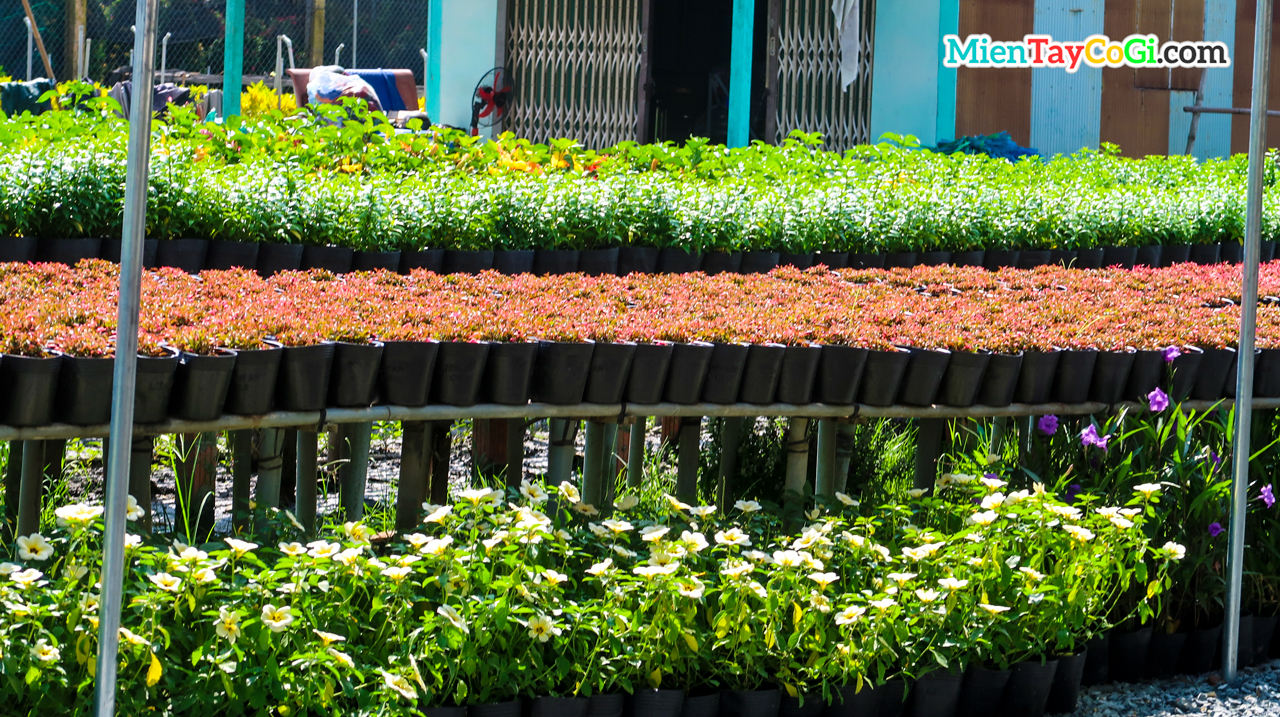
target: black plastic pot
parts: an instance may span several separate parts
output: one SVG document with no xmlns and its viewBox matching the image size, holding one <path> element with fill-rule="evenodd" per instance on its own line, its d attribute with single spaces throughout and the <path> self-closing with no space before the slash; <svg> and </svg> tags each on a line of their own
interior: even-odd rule
<svg viewBox="0 0 1280 717">
<path fill-rule="evenodd" d="M 849 685 L 838 689 L 839 698 L 828 703 L 824 710 L 824 717 L 898 717 L 903 714 L 905 703 L 905 682 L 900 679 L 895 679 L 873 687 L 867 681 L 860 692 L 855 692 L 856 685 Z"/>
<path fill-rule="evenodd" d="M 963 674 L 959 672 L 932 672 L 920 678 L 912 685 L 905 712 L 908 717 L 955 717 L 958 707 L 963 679 Z"/>
<path fill-rule="evenodd" d="M 348 408 L 361 408 L 371 406 L 377 398 L 378 380 L 384 345 L 380 342 L 357 344 L 339 342 L 334 347 L 328 397 L 328 406 Z"/>
<path fill-rule="evenodd" d="M 382 402 L 389 405 L 417 407 L 426 405 L 430 397 L 431 380 L 440 343 L 433 341 L 389 341 L 384 343 L 379 373 L 379 392 Z"/>
<path fill-rule="evenodd" d="M 1224 383 L 1222 395 L 1226 398 L 1232 399 L 1236 398 L 1239 372 L 1238 356 L 1236 357 L 1228 371 L 1226 379 Z M 1256 382 L 1257 370 L 1261 350 L 1255 348 L 1254 353 L 1254 373 Z M 1255 387 L 1255 396 L 1257 395 Z"/>
<path fill-rule="evenodd" d="M 863 348 L 837 345 L 824 345 L 815 377 L 813 400 L 820 403 L 838 405 L 852 405 L 856 400 L 868 355 L 868 350 Z"/>
<path fill-rule="evenodd" d="M 335 274 L 343 274 L 351 272 L 354 250 L 348 247 L 305 245 L 303 250 L 301 270 L 320 269 L 329 271 Z"/>
<path fill-rule="evenodd" d="M 0 262 L 26 262 L 35 261 L 38 243 L 35 237 L 0 237 Z"/>
<path fill-rule="evenodd" d="M 952 252 L 950 262 L 956 266 L 960 266 L 981 267 L 985 265 L 985 258 L 986 254 L 985 250 L 972 250 L 960 252 Z"/>
<path fill-rule="evenodd" d="M 1189 256 L 1189 260 L 1194 263 L 1202 265 L 1208 265 L 1220 263 L 1220 254 L 1221 248 L 1219 244 L 1215 243 L 1208 244 L 1194 244 L 1190 246 Z"/>
<path fill-rule="evenodd" d="M 992 707 L 998 705 L 1011 675 L 1011 669 L 995 670 L 971 664 L 965 671 L 956 710 L 956 717 L 986 717 L 992 713 Z"/>
<path fill-rule="evenodd" d="M 738 273 L 742 258 L 741 252 L 711 252 L 704 254 L 701 271 L 709 275 L 716 275 L 722 273 Z"/>
<path fill-rule="evenodd" d="M 1017 267 L 1021 269 L 1031 269 L 1049 264 L 1051 260 L 1051 252 L 1048 250 L 1024 250 L 1020 251 Z"/>
<path fill-rule="evenodd" d="M 1012 268 L 1017 266 L 1020 256 L 1020 250 L 1015 250 L 986 249 L 984 257 L 984 267 L 990 270 L 997 270 L 1001 268 Z"/>
<path fill-rule="evenodd" d="M 638 346 L 633 342 L 596 343 L 591 359 L 583 400 L 588 403 L 601 404 L 617 404 L 622 401 Z"/>
<path fill-rule="evenodd" d="M 718 717 L 720 710 L 720 692 L 712 692 L 708 694 L 692 695 L 686 695 L 682 708 L 681 717 Z"/>
<path fill-rule="evenodd" d="M 539 697 L 532 700 L 530 704 L 530 717 L 585 717 L 588 707 L 589 699 L 584 697 Z"/>
<path fill-rule="evenodd" d="M 1105 683 L 1110 679 L 1110 657 L 1111 631 L 1107 631 L 1101 635 L 1093 638 L 1086 643 L 1086 657 L 1081 680 L 1082 685 L 1087 686 Z"/>
<path fill-rule="evenodd" d="M 578 271 L 590 276 L 613 275 L 617 274 L 619 259 L 619 248 L 613 246 L 612 248 L 585 250 L 581 251 L 579 256 Z"/>
<path fill-rule="evenodd" d="M 793 698 L 788 694 L 782 695 L 779 707 L 779 717 L 820 717 L 825 706 L 820 695 L 811 693 L 805 693 Z"/>
<path fill-rule="evenodd" d="M 485 365 L 482 384 L 482 394 L 484 402 L 506 405 L 522 405 L 528 402 L 534 365 L 538 350 L 538 342 L 495 342 L 490 347 Z"/>
<path fill-rule="evenodd" d="M 699 401 L 713 350 L 713 344 L 705 342 L 675 343 L 663 393 L 663 400 L 670 403 L 683 404 L 691 404 Z"/>
<path fill-rule="evenodd" d="M 1103 252 L 1102 267 L 1120 267 L 1126 269 L 1132 269 L 1137 257 L 1137 247 L 1128 247 L 1108 246 L 1103 248 Z"/>
<path fill-rule="evenodd" d="M 842 269 L 848 266 L 849 255 L 848 252 L 826 251 L 828 252 L 815 252 L 813 265 L 824 265 L 831 269 Z"/>
<path fill-rule="evenodd" d="M 952 253 L 949 251 L 929 251 L 918 254 L 918 265 L 923 266 L 938 266 L 950 263 Z"/>
<path fill-rule="evenodd" d="M 665 247 L 660 250 L 658 258 L 656 272 L 670 274 L 682 274 L 695 272 L 700 270 L 702 261 L 702 254 L 688 252 L 684 250 L 671 247 Z"/>
<path fill-rule="evenodd" d="M 738 271 L 743 274 L 762 273 L 767 273 L 777 266 L 781 255 L 777 252 L 759 251 L 743 252 Z"/>
<path fill-rule="evenodd" d="M 269 277 L 283 271 L 291 271 L 298 270 L 301 266 L 304 246 L 299 244 L 264 243 L 259 246 L 257 260 L 257 272 L 264 277 Z"/>
<path fill-rule="evenodd" d="M 1175 674 L 1187 639 L 1187 633 L 1169 633 L 1161 631 L 1155 631 L 1152 635 L 1149 645 L 1144 675 L 1148 678 L 1158 678 L 1167 677 Z"/>
<path fill-rule="evenodd" d="M 658 247 L 636 246 L 625 246 L 619 248 L 617 274 L 623 276 L 633 273 L 654 273 L 657 268 L 659 253 Z"/>
<path fill-rule="evenodd" d="M 918 264 L 918 253 L 913 251 L 906 252 L 890 252 L 885 254 L 884 268 L 912 268 Z"/>
<path fill-rule="evenodd" d="M 114 263 L 120 263 L 122 250 L 122 237 L 105 237 L 101 239 L 98 258 Z M 143 268 L 155 268 L 157 264 L 156 259 L 159 240 L 155 239 L 144 239 L 143 249 Z"/>
<path fill-rule="evenodd" d="M 400 273 L 407 273 L 419 269 L 430 271 L 436 273 L 442 273 L 444 253 L 442 249 L 425 249 L 419 250 L 403 251 L 401 255 Z"/>
<path fill-rule="evenodd" d="M 783 344 L 769 343 L 767 344 L 752 344 L 748 352 L 742 376 L 741 385 L 737 400 L 744 403 L 763 404 L 772 403 L 776 394 L 778 379 L 787 348 Z"/>
<path fill-rule="evenodd" d="M 280 362 L 284 353 L 279 344 L 271 343 L 260 349 L 238 349 L 223 412 L 230 415 L 261 415 L 269 412 L 273 409 Z"/>
<path fill-rule="evenodd" d="M 468 717 L 522 717 L 522 705 L 519 699 L 513 701 L 475 705 L 467 705 Z"/>
<path fill-rule="evenodd" d="M 175 375 L 179 360 L 179 351 L 169 349 L 167 355 L 160 357 L 138 356 L 137 361 L 134 412 L 135 423 L 143 424 L 158 423 L 167 419 Z"/>
<path fill-rule="evenodd" d="M 459 342 L 447 341 L 439 344 L 432 380 L 431 403 L 464 406 L 473 405 L 477 402 L 491 344 L 484 342 Z"/>
<path fill-rule="evenodd" d="M 1272 241 L 1264 241 L 1260 242 L 1260 262 L 1269 262 L 1274 259 L 1275 247 L 1276 243 L 1273 239 Z"/>
<path fill-rule="evenodd" d="M 976 400 L 979 405 L 1001 407 L 1008 406 L 1013 402 L 1021 373 L 1021 369 L 1024 357 L 1024 353 L 1010 354 L 995 353 L 990 356 Z"/>
<path fill-rule="evenodd" d="M 943 375 L 935 400 L 940 405 L 960 407 L 969 407 L 974 404 L 983 385 L 983 379 L 992 355 L 987 351 L 973 352 L 952 352 Z"/>
<path fill-rule="evenodd" d="M 777 689 L 765 689 L 752 691 L 728 690 L 721 693 L 720 712 L 728 717 L 778 717 L 781 701 L 781 691 Z"/>
<path fill-rule="evenodd" d="M 1084 269 L 1100 269 L 1104 264 L 1105 252 L 1103 248 L 1099 247 L 1077 250 L 1077 254 L 1075 268 Z"/>
<path fill-rule="evenodd" d="M 182 354 L 175 372 L 169 412 L 172 417 L 184 420 L 210 421 L 222 417 L 236 362 L 236 351 L 220 350 L 212 355 Z"/>
<path fill-rule="evenodd" d="M 780 252 L 778 266 L 792 266 L 802 270 L 810 268 L 813 264 L 814 256 L 812 253 L 800 253 Z"/>
<path fill-rule="evenodd" d="M 1220 263 L 1242 263 L 1243 248 L 1241 242 L 1222 242 L 1220 246 Z"/>
<path fill-rule="evenodd" d="M 1253 640 L 1246 638 L 1254 633 L 1254 621 L 1255 619 L 1253 615 L 1244 615 L 1240 617 L 1239 626 L 1239 634 L 1241 638 L 1238 643 L 1237 654 L 1238 667 L 1248 667 L 1254 665 L 1255 652 Z"/>
<path fill-rule="evenodd" d="M 1154 268 L 1161 266 L 1162 254 L 1162 245 L 1147 245 L 1138 248 L 1135 257 L 1135 266 L 1142 266 Z"/>
<path fill-rule="evenodd" d="M 1046 712 L 1050 714 L 1068 714 L 1076 711 L 1083 672 L 1087 661 L 1087 649 L 1076 654 L 1056 657 L 1058 664 L 1051 687 L 1046 705 Z"/>
<path fill-rule="evenodd" d="M 467 706 L 447 706 L 445 707 L 431 707 L 421 708 L 424 717 L 467 717 Z"/>
<path fill-rule="evenodd" d="M 536 402 L 558 405 L 572 405 L 582 403 L 590 373 L 595 346 L 594 342 L 551 342 L 543 341 L 538 343 L 534 365 L 531 389 L 531 399 Z"/>
<path fill-rule="evenodd" d="M 260 244 L 256 242 L 245 242 L 221 240 L 211 240 L 208 245 L 208 249 L 204 263 L 204 268 L 212 270 L 223 270 L 240 267 L 250 269 L 255 269 L 257 265 Z"/>
<path fill-rule="evenodd" d="M 869 350 L 858 390 L 858 403 L 880 407 L 886 407 L 894 404 L 911 355 L 909 350 L 896 348 L 886 350 Z"/>
<path fill-rule="evenodd" d="M 1273 639 L 1277 624 L 1277 616 L 1255 616 L 1253 636 L 1255 649 L 1254 658 L 1254 664 L 1261 664 L 1269 659 L 1271 643 Z"/>
<path fill-rule="evenodd" d="M 1190 259 L 1191 246 L 1184 244 L 1179 244 L 1175 245 L 1163 245 L 1160 260 L 1160 266 L 1167 267 L 1180 263 L 1187 263 Z"/>
<path fill-rule="evenodd" d="M 559 249 L 547 250 L 539 249 L 534 251 L 533 268 L 533 273 L 540 276 L 572 273 L 577 271 L 579 258 L 579 250 L 567 249 Z"/>
<path fill-rule="evenodd" d="M 1148 394 L 1161 385 L 1163 377 L 1167 371 L 1163 353 L 1158 350 L 1139 350 L 1134 353 L 1134 357 L 1123 394 L 1125 399 L 1132 400 L 1144 400 Z"/>
<path fill-rule="evenodd" d="M 1011 669 L 1011 675 L 995 713 L 999 717 L 1041 717 L 1045 712 L 1048 697 L 1058 665 L 1057 660 L 1048 660 L 1043 663 L 1037 660 L 1029 660 L 1014 664 Z"/>
<path fill-rule="evenodd" d="M 666 342 L 647 344 L 637 344 L 627 382 L 625 402 L 646 405 L 657 404 L 661 401 L 674 350 L 674 344 Z"/>
<path fill-rule="evenodd" d="M 113 384 L 114 358 L 108 358 L 63 356 L 56 377 L 56 390 L 53 416 L 59 422 L 77 426 L 102 425 L 109 422 L 111 409 L 111 391 Z M 0 363 L 10 360 L 4 357 Z"/>
<path fill-rule="evenodd" d="M 1188 632 L 1178 665 L 1178 673 L 1183 674 L 1197 675 L 1211 671 L 1219 664 L 1216 659 L 1221 640 L 1222 624 L 1206 629 L 1194 629 Z"/>
<path fill-rule="evenodd" d="M 74 266 L 79 260 L 99 257 L 101 246 L 101 238 L 45 238 L 38 243 L 37 252 L 37 260 L 43 262 L 54 262 Z"/>
<path fill-rule="evenodd" d="M 1110 679 L 1120 682 L 1140 682 L 1145 676 L 1147 659 L 1153 631 L 1151 626 L 1131 632 L 1112 631 L 1109 657 Z"/>
<path fill-rule="evenodd" d="M 1125 351 L 1106 351 L 1098 352 L 1088 396 L 1090 401 L 1114 404 L 1124 400 L 1128 383 L 1137 352 L 1132 350 Z"/>
<path fill-rule="evenodd" d="M 1059 361 L 1055 377 L 1053 395 L 1055 401 L 1062 403 L 1082 403 L 1088 400 L 1098 354 L 1097 350 L 1064 350 L 1059 353 Z"/>
<path fill-rule="evenodd" d="M 1055 249 L 1050 251 L 1050 265 L 1072 268 L 1075 264 L 1077 259 L 1077 250 Z"/>
<path fill-rule="evenodd" d="M 886 259 L 885 255 L 877 253 L 858 253 L 850 252 L 849 258 L 848 268 L 859 269 L 873 269 L 884 268 L 886 263 Z"/>
<path fill-rule="evenodd" d="M 737 402 L 746 363 L 751 346 L 745 343 L 715 343 L 711 355 L 701 393 L 701 401 L 705 403 L 722 404 L 731 404 Z"/>
<path fill-rule="evenodd" d="M 808 404 L 811 400 L 819 362 L 822 354 L 822 348 L 819 344 L 787 346 L 781 366 L 775 396 L 776 402 L 797 405 Z"/>
<path fill-rule="evenodd" d="M 517 275 L 523 273 L 533 273 L 535 256 L 535 250 L 503 250 L 494 252 L 493 269 L 504 275 Z"/>
<path fill-rule="evenodd" d="M 1224 388 L 1229 378 L 1235 376 L 1236 352 L 1233 348 L 1209 348 L 1203 350 L 1203 354 L 1190 395 L 1191 399 L 1213 401 L 1223 398 L 1225 394 Z"/>
<path fill-rule="evenodd" d="M 208 239 L 186 238 L 160 240 L 157 246 L 156 263 L 157 267 L 174 267 L 191 274 L 198 273 L 205 268 L 205 263 L 209 247 Z"/>
<path fill-rule="evenodd" d="M 951 356 L 950 350 L 924 350 L 911 348 L 907 369 L 903 377 L 897 402 L 904 405 L 917 406 L 928 406 L 933 405 Z"/>
<path fill-rule="evenodd" d="M 284 347 L 279 366 L 279 372 L 276 385 L 276 404 L 279 409 L 287 411 L 316 411 L 326 408 L 335 347 L 334 342 L 324 342 L 319 344 L 295 347 Z"/>
<path fill-rule="evenodd" d="M 383 270 L 395 273 L 399 271 L 401 260 L 401 253 L 398 249 L 389 251 L 356 251 L 353 256 L 351 264 L 351 271 L 356 272 Z"/>
<path fill-rule="evenodd" d="M 1200 349 L 1193 347 L 1181 347 L 1181 354 L 1171 363 L 1172 379 L 1169 370 L 1163 371 L 1161 384 L 1173 401 L 1181 401 L 1189 398 L 1197 381 L 1204 355 Z"/>
<path fill-rule="evenodd" d="M 1017 386 L 1014 396 L 1014 401 L 1023 404 L 1040 404 L 1047 403 L 1051 396 L 1061 352 L 1056 351 L 1028 351 L 1024 353 Z"/>
<path fill-rule="evenodd" d="M 594 694 L 588 698 L 588 706 L 586 717 L 623 717 L 625 706 L 625 695 L 618 693 L 611 694 Z"/>
<path fill-rule="evenodd" d="M 441 265 L 441 273 L 448 274 L 458 273 L 467 274 L 476 274 L 493 268 L 494 254 L 493 250 L 444 250 Z"/>
<path fill-rule="evenodd" d="M 632 696 L 630 713 L 632 717 L 680 717 L 685 697 L 684 690 L 644 689 L 637 689 Z"/>
</svg>

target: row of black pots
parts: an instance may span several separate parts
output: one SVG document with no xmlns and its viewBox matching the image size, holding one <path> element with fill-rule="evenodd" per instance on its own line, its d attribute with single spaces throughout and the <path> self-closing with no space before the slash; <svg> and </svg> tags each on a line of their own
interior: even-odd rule
<svg viewBox="0 0 1280 717">
<path fill-rule="evenodd" d="M 1207 628 L 1199 628 L 1178 632 L 1156 631 L 1151 626 L 1128 632 L 1111 631 L 1091 641 L 1082 680 L 1085 685 L 1100 684 L 1108 681 L 1123 682 L 1138 682 L 1144 679 L 1168 677 L 1174 675 L 1199 675 L 1216 669 L 1221 662 L 1222 624 Z M 1240 618 L 1240 639 L 1237 652 L 1237 666 L 1246 667 L 1280 656 L 1280 635 L 1276 630 L 1278 617 L 1246 615 Z"/>
<path fill-rule="evenodd" d="M 383 269 L 406 273 L 414 269 L 426 269 L 439 273 L 473 273 L 493 269 L 505 274 L 533 273 L 541 275 L 580 272 L 592 275 L 643 273 L 763 273 L 783 264 L 805 269 L 821 263 L 831 268 L 908 268 L 920 265 L 982 266 L 992 270 L 1008 267 L 1029 269 L 1049 264 L 1081 268 L 1165 266 L 1186 262 L 1205 264 L 1241 261 L 1242 251 L 1240 243 L 1106 247 L 1076 250 L 998 250 L 899 252 L 881 254 L 838 252 L 796 253 L 762 251 L 697 253 L 669 247 L 620 247 L 586 250 L 465 250 L 361 251 L 343 247 L 195 239 L 147 240 L 144 244 L 144 267 L 176 267 L 194 274 L 204 269 L 253 268 L 267 276 L 286 270 L 321 268 L 337 273 Z M 72 264 L 86 257 L 120 261 L 120 239 L 45 239 L 25 238 L 0 238 L 0 261 L 48 261 Z M 1274 257 L 1275 242 L 1262 242 L 1261 261 L 1270 261 Z"/>
</svg>

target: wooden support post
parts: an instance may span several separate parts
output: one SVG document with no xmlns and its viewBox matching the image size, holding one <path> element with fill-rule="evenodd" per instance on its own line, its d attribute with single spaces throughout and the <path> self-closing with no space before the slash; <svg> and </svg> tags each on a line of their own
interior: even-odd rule
<svg viewBox="0 0 1280 717">
<path fill-rule="evenodd" d="M 698 499 L 698 473 L 700 458 L 700 438 L 702 417 L 684 417 L 679 431 L 676 491 L 676 497 L 687 503 L 694 504 Z"/>
<path fill-rule="evenodd" d="M 817 456 L 815 478 L 815 495 L 827 497 L 832 497 L 835 492 L 836 476 L 837 423 L 833 420 L 827 419 L 818 421 L 817 450 Z"/>
<path fill-rule="evenodd" d="M 946 430 L 947 419 L 918 419 L 917 446 L 913 486 L 917 489 L 932 489 L 936 483 L 937 475 L 937 462 L 941 452 L 943 436 Z"/>
<path fill-rule="evenodd" d="M 83 27 L 87 32 L 87 0 L 66 0 L 64 22 L 64 56 L 63 77 L 67 79 L 82 79 L 78 73 L 80 61 L 80 31 Z"/>
<path fill-rule="evenodd" d="M 627 467 L 627 485 L 632 488 L 637 488 L 642 484 L 646 446 L 645 439 L 647 430 L 648 418 L 643 416 L 637 416 L 631 426 L 628 444 Z"/>
<path fill-rule="evenodd" d="M 43 489 L 43 474 L 44 462 L 42 441 L 26 441 L 23 450 L 23 456 L 16 535 L 24 536 L 40 531 L 41 506 Z"/>
<path fill-rule="evenodd" d="M 200 433 L 178 435 L 179 457 L 176 480 L 178 499 L 175 522 L 178 534 L 185 540 L 197 544 L 203 542 L 214 526 L 215 516 L 216 473 L 218 464 L 217 433 Z"/>
<path fill-rule="evenodd" d="M 317 521 L 318 450 L 318 431 L 298 430 L 296 441 L 296 516 L 308 535 L 314 535 Z"/>
<path fill-rule="evenodd" d="M 297 500 L 297 438 L 298 430 L 290 428 L 285 430 L 282 441 L 281 502 L 281 506 L 296 506 Z"/>
<path fill-rule="evenodd" d="M 602 511 L 611 509 L 616 493 L 619 470 L 616 449 L 620 426 L 616 423 L 607 423 L 605 427 L 603 439 L 602 474 L 603 481 L 601 502 L 599 506 Z"/>
<path fill-rule="evenodd" d="M 727 512 L 729 507 L 736 499 L 735 494 L 738 471 L 738 453 L 747 419 L 740 417 L 725 417 L 720 420 L 721 434 L 720 438 L 721 450 L 718 486 L 716 501 L 722 512 Z"/>
<path fill-rule="evenodd" d="M 846 492 L 856 431 L 858 425 L 850 420 L 837 424 L 835 467 L 835 490 L 839 492 Z"/>
<path fill-rule="evenodd" d="M 786 468 L 784 488 L 786 501 L 793 504 L 802 500 L 807 480 L 809 444 L 808 430 L 810 419 L 801 417 L 793 417 L 789 419 L 786 441 Z"/>
<path fill-rule="evenodd" d="M 396 530 L 401 533 L 409 532 L 418 524 L 421 506 L 427 495 L 429 463 L 428 447 L 430 443 L 430 423 L 423 421 L 407 421 L 402 424 L 402 439 L 401 456 L 396 507 Z"/>
<path fill-rule="evenodd" d="M 676 447 L 678 443 L 680 431 L 684 420 L 680 417 L 665 416 L 659 418 L 658 421 L 660 427 L 659 442 L 659 449 L 660 453 L 664 452 Z"/>
<path fill-rule="evenodd" d="M 525 441 L 527 426 L 524 418 L 507 419 L 506 436 L 506 486 L 514 488 L 518 488 L 523 480 L 524 474 Z"/>
<path fill-rule="evenodd" d="M 360 521 L 363 517 L 372 429 L 372 422 L 349 424 L 348 436 L 350 443 L 348 460 L 339 467 L 340 505 L 343 510 L 345 521 Z"/>
<path fill-rule="evenodd" d="M 279 507 L 281 479 L 283 463 L 283 439 L 284 429 L 276 428 L 263 428 L 261 432 L 261 440 L 259 448 L 258 474 L 255 490 L 255 500 L 259 508 Z"/>
<path fill-rule="evenodd" d="M 432 439 L 428 445 L 432 445 L 430 501 L 438 505 L 448 504 L 450 462 L 452 438 L 451 433 L 452 421 L 437 421 L 428 436 Z"/>
<path fill-rule="evenodd" d="M 993 463 L 1001 459 L 1003 452 L 1003 446 L 1006 434 L 1008 421 L 1008 417 L 1002 416 L 996 416 L 993 422 L 988 451 L 988 462 Z"/>
<path fill-rule="evenodd" d="M 581 487 L 582 499 L 587 504 L 600 507 L 603 496 L 604 440 L 605 429 L 612 426 L 590 419 L 586 424 L 584 469 Z"/>
<path fill-rule="evenodd" d="M 308 39 L 308 56 L 309 68 L 324 65 L 324 35 L 326 8 L 326 0 L 312 0 L 310 4 L 311 11 L 308 18 L 310 22 L 307 35 Z"/>
<path fill-rule="evenodd" d="M 154 437 L 134 437 L 131 442 L 131 453 L 129 479 L 129 494 L 133 496 L 144 512 L 143 516 L 134 523 L 134 531 L 152 532 L 152 500 L 151 471 L 154 449 Z"/>
<path fill-rule="evenodd" d="M 5 505 L 4 526 L 0 533 L 0 539 L 8 541 L 14 537 L 19 511 L 22 478 L 23 456 L 23 441 L 8 441 L 8 456 L 4 477 Z"/>
<path fill-rule="evenodd" d="M 492 479 L 508 465 L 507 449 L 507 435 L 508 423 L 506 419 L 473 419 L 472 424 L 472 463 L 475 470 L 486 479 Z"/>
<path fill-rule="evenodd" d="M 252 467 L 253 455 L 253 430 L 249 429 L 231 431 L 232 465 L 232 522 L 234 532 L 242 532 L 248 529 L 249 523 Z"/>
<path fill-rule="evenodd" d="M 576 420 L 557 418 L 551 418 L 549 422 L 549 441 L 547 483 L 551 486 L 558 486 L 561 482 L 572 481 L 574 464 L 576 435 L 579 429 L 580 421 Z"/>
</svg>

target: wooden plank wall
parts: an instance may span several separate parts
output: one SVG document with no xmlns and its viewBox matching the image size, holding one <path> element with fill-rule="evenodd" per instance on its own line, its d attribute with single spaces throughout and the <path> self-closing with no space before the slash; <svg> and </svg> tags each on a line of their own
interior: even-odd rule
<svg viewBox="0 0 1280 717">
<path fill-rule="evenodd" d="M 1237 0 L 1235 51 L 1232 56 L 1233 70 L 1233 106 L 1240 108 L 1251 107 L 1253 48 L 1255 25 L 1256 0 Z M 1269 91 L 1269 109 L 1280 109 L 1280 18 L 1274 14 L 1280 6 L 1279 2 L 1273 8 L 1273 32 L 1271 58 L 1271 81 Z M 1231 153 L 1247 153 L 1249 116 L 1241 115 L 1232 118 Z M 1267 132 L 1267 146 L 1273 148 L 1280 147 L 1280 118 L 1269 118 Z"/>
<path fill-rule="evenodd" d="M 1032 68 L 979 69 L 961 67 L 957 70 L 956 103 L 956 136 L 987 134 L 1007 130 L 1014 141 L 1023 146 L 1030 146 L 1030 125 Z M 1034 2 L 1030 0 L 960 0 L 959 36 L 984 33 L 999 41 L 1020 40 L 1034 29 Z"/>
</svg>

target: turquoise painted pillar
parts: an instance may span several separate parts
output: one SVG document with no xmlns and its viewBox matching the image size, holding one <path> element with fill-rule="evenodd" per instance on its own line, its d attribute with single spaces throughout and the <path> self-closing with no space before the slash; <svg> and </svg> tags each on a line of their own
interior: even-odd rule
<svg viewBox="0 0 1280 717">
<path fill-rule="evenodd" d="M 727 142 L 729 147 L 743 147 L 749 144 L 754 17 L 755 9 L 753 0 L 734 0 L 733 7 L 731 57 Z"/>
<path fill-rule="evenodd" d="M 424 80 L 424 110 L 433 122 L 440 123 L 440 96 L 443 12 L 443 0 L 430 0 L 428 8 L 427 76 Z"/>
<path fill-rule="evenodd" d="M 876 4 L 871 107 L 870 141 L 875 144 L 885 132 L 914 136 L 924 145 L 935 145 L 937 140 L 940 59 L 936 55 L 942 46 L 938 31 L 941 25 L 939 0 L 894 0 Z"/>
<path fill-rule="evenodd" d="M 224 117 L 240 114 L 242 85 L 244 42 L 245 0 L 227 0 L 225 17 L 226 21 L 224 58 L 223 108 L 222 113 Z"/>
<path fill-rule="evenodd" d="M 935 143 L 955 138 L 957 69 L 944 67 L 942 63 L 944 54 L 940 39 L 949 34 L 959 34 L 959 0 L 940 0 L 939 35 L 937 90 L 937 108 L 935 138 Z"/>
</svg>

